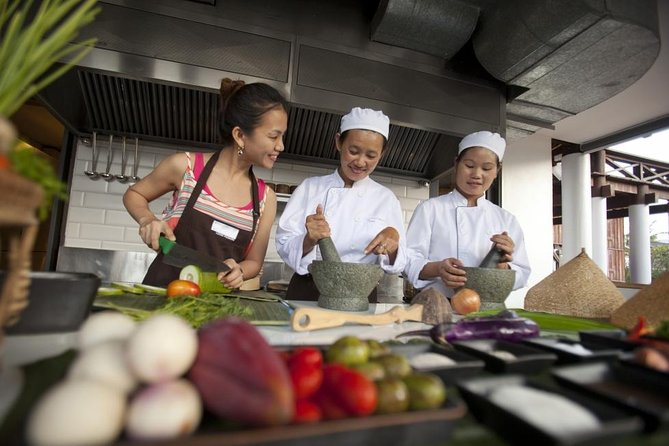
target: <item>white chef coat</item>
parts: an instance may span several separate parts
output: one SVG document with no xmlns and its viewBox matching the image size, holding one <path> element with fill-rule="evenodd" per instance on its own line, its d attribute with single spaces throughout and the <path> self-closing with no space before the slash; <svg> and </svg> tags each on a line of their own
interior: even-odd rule
<svg viewBox="0 0 669 446">
<path fill-rule="evenodd" d="M 307 178 L 294 191 L 280 218 L 276 233 L 276 245 L 278 253 L 287 265 L 300 275 L 308 274 L 307 266 L 314 260 L 322 258 L 317 246 L 303 257 L 303 240 L 307 232 L 305 225 L 307 216 L 315 213 L 319 204 L 323 206 L 325 217 L 331 229 L 331 237 L 343 262 L 379 264 L 387 274 L 400 274 L 406 265 L 406 237 L 400 203 L 392 191 L 368 177 L 354 183 L 351 188 L 344 188 L 344 181 L 337 171 L 329 175 Z M 362 252 L 378 233 L 389 225 L 398 231 L 400 237 L 398 250 L 394 264 L 390 264 L 387 255 L 366 254 Z"/>
<path fill-rule="evenodd" d="M 425 280 L 418 279 L 420 272 L 428 262 L 439 261 L 453 257 L 461 260 L 465 266 L 478 266 L 492 247 L 491 236 L 506 231 L 514 242 L 513 260 L 509 266 L 516 271 L 514 289 L 520 288 L 526 285 L 531 270 L 525 247 L 523 232 L 515 217 L 510 213 L 482 197 L 477 200 L 477 206 L 468 207 L 466 198 L 455 189 L 448 194 L 433 198 L 421 203 L 415 210 L 407 230 L 407 267 L 405 271 L 408 278 L 416 288 L 433 287 L 446 296 L 454 295 L 453 289 L 447 287 L 440 278 Z"/>
</svg>

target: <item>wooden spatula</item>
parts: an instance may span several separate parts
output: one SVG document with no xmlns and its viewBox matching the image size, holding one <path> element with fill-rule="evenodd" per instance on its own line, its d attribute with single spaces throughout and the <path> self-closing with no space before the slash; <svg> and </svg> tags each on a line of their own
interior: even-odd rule
<svg viewBox="0 0 669 446">
<path fill-rule="evenodd" d="M 304 307 L 295 309 L 291 318 L 291 325 L 294 331 L 304 331 L 335 327 L 350 323 L 355 323 L 373 325 L 383 325 L 408 321 L 417 321 L 434 325 L 450 319 L 450 313 L 444 313 L 442 303 L 432 299 L 428 299 L 424 303 L 412 305 L 406 308 L 398 306 L 386 312 L 377 314 L 359 314 L 347 312 Z"/>
</svg>

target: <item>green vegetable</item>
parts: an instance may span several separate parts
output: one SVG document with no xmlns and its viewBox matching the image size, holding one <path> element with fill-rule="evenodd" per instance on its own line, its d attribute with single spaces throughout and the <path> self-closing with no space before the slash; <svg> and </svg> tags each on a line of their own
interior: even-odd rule
<svg viewBox="0 0 669 446">
<path fill-rule="evenodd" d="M 188 280 L 197 284 L 200 288 L 202 292 L 217 293 L 224 294 L 232 291 L 221 283 L 220 283 L 217 277 L 219 275 L 215 272 L 203 272 L 202 269 L 194 265 L 189 265 L 181 269 L 179 277 L 182 280 Z"/>
<path fill-rule="evenodd" d="M 669 320 L 662 320 L 658 328 L 655 330 L 654 335 L 661 338 L 668 339 L 669 339 Z"/>
<path fill-rule="evenodd" d="M 97 293 L 98 296 L 106 296 L 121 295 L 125 293 L 122 289 L 114 287 L 106 287 L 102 286 L 98 288 Z"/>
<path fill-rule="evenodd" d="M 613 325 L 595 320 L 570 316 L 553 314 L 541 312 L 536 312 L 519 309 L 512 309 L 518 316 L 530 319 L 537 323 L 542 330 L 575 331 L 598 329 L 617 329 Z M 500 312 L 497 308 L 468 314 L 467 318 L 471 317 L 490 316 Z"/>
<path fill-rule="evenodd" d="M 121 282 L 112 282 L 111 285 L 112 288 L 116 288 L 121 290 L 124 292 L 134 294 L 144 294 L 145 290 L 134 285 Z"/>
<path fill-rule="evenodd" d="M 11 169 L 18 174 L 40 185 L 43 189 L 44 195 L 38 211 L 38 216 L 40 220 L 44 220 L 48 215 L 50 206 L 55 198 L 63 200 L 67 200 L 67 188 L 65 184 L 61 182 L 56 174 L 54 169 L 47 159 L 37 153 L 30 148 L 18 148 L 9 152 L 8 156 L 10 161 Z"/>
<path fill-rule="evenodd" d="M 63 74 L 85 57 L 92 48 L 97 39 L 89 39 L 78 43 L 74 41 L 80 29 L 92 22 L 101 9 L 96 7 L 96 0 L 42 0 L 35 14 L 31 14 L 33 1 L 11 0 L 0 0 L 0 30 L 2 34 L 0 41 L 0 105 L 0 114 L 10 118 L 26 101 Z M 57 62 L 68 59 L 66 63 L 56 66 Z"/>
<path fill-rule="evenodd" d="M 196 329 L 209 322 L 224 317 L 231 316 L 235 316 L 243 318 L 249 318 L 252 314 L 252 310 L 239 302 L 239 299 L 231 299 L 225 296 L 218 296 L 214 294 L 203 294 L 199 296 L 190 296 L 174 297 L 166 300 L 165 305 L 154 311 L 127 308 L 109 304 L 109 307 L 117 310 L 129 316 L 138 321 L 144 320 L 154 314 L 159 313 L 168 313 L 176 315 L 182 318 Z"/>
<path fill-rule="evenodd" d="M 135 283 L 133 286 L 136 288 L 140 289 L 148 293 L 164 296 L 165 296 L 167 291 L 166 288 L 148 285 L 143 284 L 139 283 Z"/>
</svg>

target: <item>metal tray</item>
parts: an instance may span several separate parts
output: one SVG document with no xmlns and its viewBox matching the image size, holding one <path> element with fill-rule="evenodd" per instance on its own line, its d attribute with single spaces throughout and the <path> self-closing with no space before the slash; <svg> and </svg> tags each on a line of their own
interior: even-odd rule
<svg viewBox="0 0 669 446">
<path fill-rule="evenodd" d="M 30 272 L 31 282 L 29 292 L 29 305 L 21 314 L 18 323 L 7 328 L 6 333 L 10 335 L 17 334 L 30 334 L 68 332 L 77 330 L 89 314 L 95 295 L 100 284 L 100 280 L 95 274 L 87 273 L 50 272 Z M 4 272 L 0 272 L 0 283 L 4 282 Z"/>
<path fill-rule="evenodd" d="M 458 341 L 453 343 L 455 348 L 482 359 L 485 363 L 485 368 L 489 371 L 495 373 L 516 373 L 531 374 L 538 373 L 550 367 L 557 359 L 556 355 L 542 350 L 518 343 L 498 340 L 474 340 L 470 341 Z M 504 359 L 493 354 L 494 351 L 504 351 L 512 354 L 516 357 L 512 359 Z"/>
<path fill-rule="evenodd" d="M 607 444 L 622 437 L 636 433 L 642 429 L 642 424 L 639 418 L 600 401 L 557 386 L 551 383 L 533 381 L 520 374 L 485 378 L 475 378 L 458 383 L 458 388 L 470 411 L 477 420 L 486 425 L 512 444 L 563 445 L 596 445 Z M 527 420 L 521 415 L 508 410 L 490 400 L 490 393 L 501 386 L 520 385 L 547 391 L 565 397 L 590 411 L 601 423 L 599 427 L 590 431 L 561 435 L 547 430 Z"/>
<path fill-rule="evenodd" d="M 558 382 L 575 390 L 593 395 L 601 399 L 612 403 L 619 407 L 639 415 L 643 418 L 646 432 L 669 427 L 669 380 L 662 373 L 656 372 L 640 367 L 631 367 L 616 363 L 599 362 L 580 365 L 560 367 L 553 370 L 552 374 Z"/>
</svg>

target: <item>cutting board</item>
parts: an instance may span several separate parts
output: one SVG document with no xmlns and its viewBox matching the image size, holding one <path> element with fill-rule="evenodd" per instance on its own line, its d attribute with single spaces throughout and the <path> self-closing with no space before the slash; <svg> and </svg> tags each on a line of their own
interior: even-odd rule
<svg viewBox="0 0 669 446">
<path fill-rule="evenodd" d="M 291 309 L 282 299 L 275 295 L 261 290 L 255 291 L 241 291 L 234 293 L 212 295 L 222 299 L 238 299 L 241 304 L 251 309 L 252 315 L 248 321 L 256 325 L 288 325 L 290 321 Z M 111 309 L 120 310 L 124 309 L 135 310 L 156 311 L 163 307 L 167 301 L 167 297 L 148 293 L 140 294 L 127 293 L 118 295 L 104 296 L 96 296 L 93 305 L 93 309 Z"/>
</svg>

